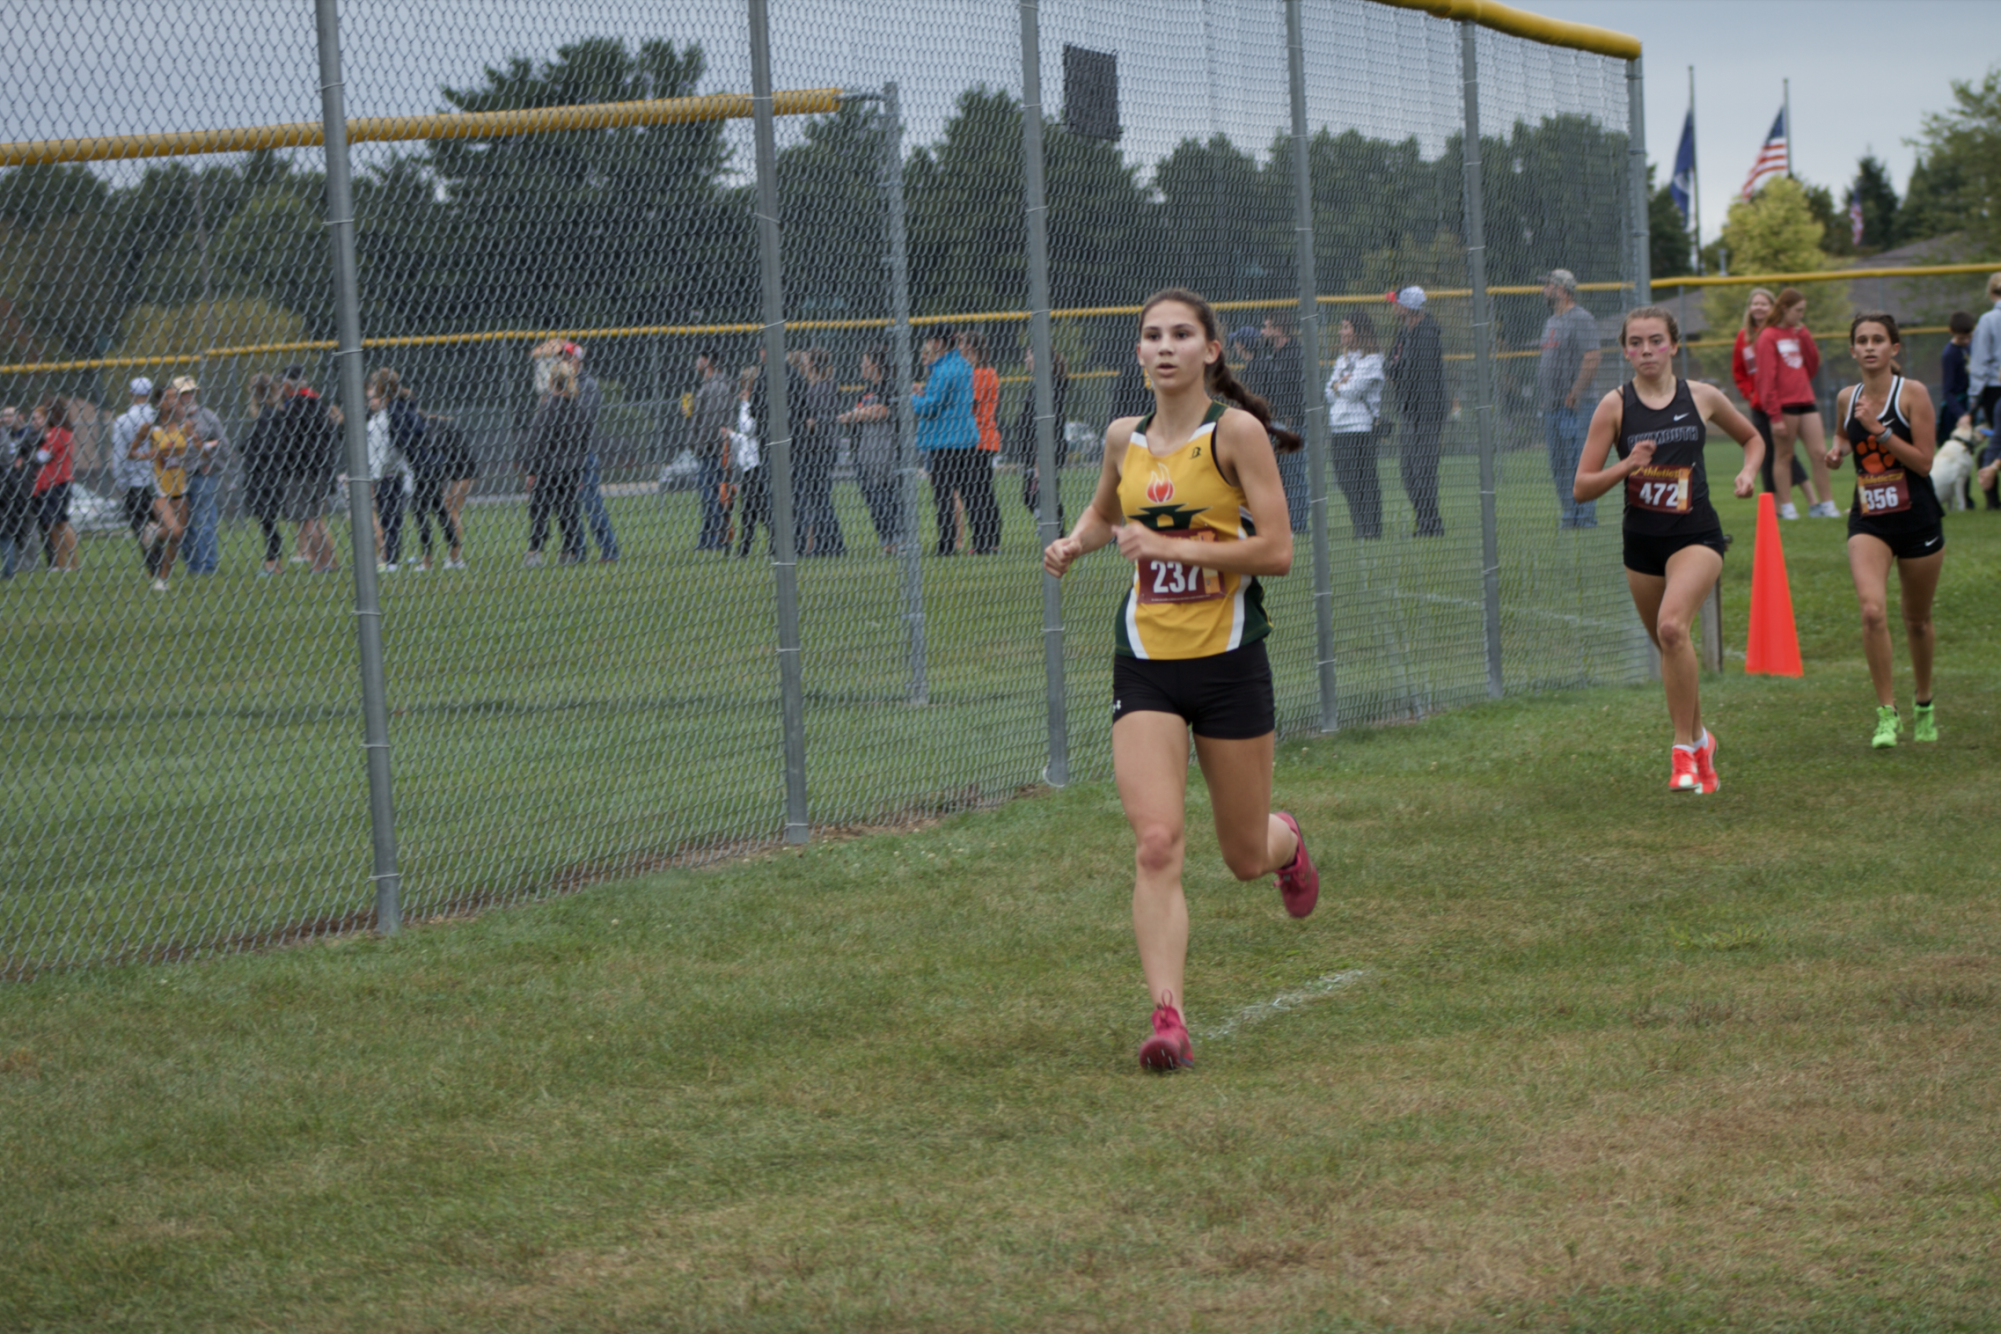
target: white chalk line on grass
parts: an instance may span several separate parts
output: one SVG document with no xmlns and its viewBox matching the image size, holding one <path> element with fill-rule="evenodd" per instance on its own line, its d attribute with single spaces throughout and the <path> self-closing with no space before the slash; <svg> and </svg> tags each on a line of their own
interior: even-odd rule
<svg viewBox="0 0 2001 1334">
<path fill-rule="evenodd" d="M 1551 620 L 1566 624 L 1616 630 L 1627 630 L 1634 627 L 1624 623 L 1558 612 L 1532 607 L 1510 607 L 1505 609 L 1504 615 Z M 1418 593 L 1391 590 L 1391 596 L 1398 600 L 1410 600 L 1459 607 L 1471 610 L 1483 610 L 1483 604 L 1473 600 L 1440 594 Z"/>
<path fill-rule="evenodd" d="M 1352 985 L 1372 975 L 1369 969 L 1352 969 L 1326 975 L 1301 988 L 1246 1007 L 1218 1026 L 1193 1031 L 1192 1036 L 1207 1041 L 1226 1041 L 1242 1028 L 1250 1027 L 1282 1014 L 1290 1012 Z"/>
</svg>

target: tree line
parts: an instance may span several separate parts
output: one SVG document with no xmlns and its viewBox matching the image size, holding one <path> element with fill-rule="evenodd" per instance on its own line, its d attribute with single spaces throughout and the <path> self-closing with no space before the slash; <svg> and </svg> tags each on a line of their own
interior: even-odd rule
<svg viewBox="0 0 2001 1334">
<path fill-rule="evenodd" d="M 355 188 L 364 331 L 371 336 L 756 321 L 760 292 L 749 164 L 733 160 L 722 123 L 706 122 L 413 144 L 358 175 Z M 0 174 L 0 294 L 10 302 L 9 361 L 191 352 L 209 344 L 334 336 L 320 174 L 277 152 L 196 166 L 182 160 L 150 167 L 123 187 L 82 166 L 29 166 Z M 1295 300 L 1292 140 L 1281 134 L 1262 147 L 1189 137 L 1146 173 L 1109 141 L 1080 137 L 1053 117 L 1045 127 L 1053 299 L 1059 307 L 1123 305 L 1168 282 L 1193 286 L 1218 300 Z M 901 154 L 914 312 L 924 316 L 1021 307 L 1026 294 L 1019 100 L 978 86 L 963 91 L 937 140 Z M 1319 288 L 1334 293 L 1466 284 L 1461 139 L 1427 158 L 1417 142 L 1321 129 L 1308 144 Z M 1623 278 L 1625 135 L 1582 116 L 1558 115 L 1482 140 L 1488 280 L 1525 285 L 1553 266 L 1599 281 Z M 882 107 L 861 100 L 784 128 L 778 162 L 788 310 L 795 318 L 884 318 L 888 312 Z M 471 87 L 442 90 L 452 110 L 475 112 L 695 95 L 707 68 L 700 45 L 590 38 L 561 47 L 552 60 L 509 59 Z M 1964 134 L 1941 123 L 1923 180 L 1984 180 Z M 1533 340 L 1543 312 L 1515 301 L 1498 309 L 1505 340 Z M 1685 241 L 1661 226 L 1656 196 L 1654 270 L 1666 277 Z M 1962 120 L 2001 98 L 1992 76 L 1984 89 L 1962 89 Z M 1895 217 L 1965 219 L 1912 194 Z M 471 375 L 491 353 L 473 347 L 456 360 Z M 607 343 L 610 357 L 638 358 L 644 349 Z"/>
</svg>

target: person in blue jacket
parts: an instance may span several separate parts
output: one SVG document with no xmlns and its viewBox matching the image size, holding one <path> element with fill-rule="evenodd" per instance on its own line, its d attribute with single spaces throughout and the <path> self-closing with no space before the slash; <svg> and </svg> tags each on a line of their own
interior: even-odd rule
<svg viewBox="0 0 2001 1334">
<path fill-rule="evenodd" d="M 917 447 L 926 457 L 936 507 L 939 555 L 953 555 L 956 535 L 955 499 L 963 504 L 974 554 L 992 554 L 999 546 L 1000 517 L 992 486 L 991 456 L 978 448 L 979 432 L 975 414 L 972 368 L 955 346 L 953 329 L 941 325 L 926 332 L 922 355 L 927 368 L 925 382 L 912 393 L 912 405 L 917 421 Z"/>
</svg>

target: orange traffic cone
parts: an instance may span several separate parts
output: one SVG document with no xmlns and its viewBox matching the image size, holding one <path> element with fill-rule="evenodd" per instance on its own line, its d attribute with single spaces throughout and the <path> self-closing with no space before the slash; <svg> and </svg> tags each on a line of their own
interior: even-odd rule
<svg viewBox="0 0 2001 1334">
<path fill-rule="evenodd" d="M 1753 575 L 1745 669 L 1747 673 L 1800 677 L 1803 673 L 1781 539 L 1773 497 L 1768 493 L 1759 496 Z"/>
</svg>

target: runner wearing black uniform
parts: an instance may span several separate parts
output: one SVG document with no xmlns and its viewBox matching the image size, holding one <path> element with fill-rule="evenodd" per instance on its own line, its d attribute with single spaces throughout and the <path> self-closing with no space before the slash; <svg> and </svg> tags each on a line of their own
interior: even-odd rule
<svg viewBox="0 0 2001 1334">
<path fill-rule="evenodd" d="M 1672 367 L 1680 336 L 1677 319 L 1662 307 L 1646 306 L 1628 312 L 1620 330 L 1620 348 L 1634 370 L 1634 380 L 1604 396 L 1596 408 L 1576 474 L 1573 493 L 1578 502 L 1590 501 L 1625 483 L 1624 558 L 1630 590 L 1642 621 L 1661 654 L 1661 674 L 1674 731 L 1670 791 L 1714 793 L 1719 785 L 1714 766 L 1717 739 L 1703 728 L 1700 717 L 1697 664 L 1688 630 L 1701 603 L 1721 573 L 1724 547 L 1719 519 L 1709 501 L 1704 460 L 1707 422 L 1713 422 L 1744 447 L 1745 463 L 1733 482 L 1737 497 L 1751 497 L 1765 447 L 1759 434 L 1716 387 L 1675 378 Z M 1603 466 L 1615 444 L 1620 462 Z"/>
<path fill-rule="evenodd" d="M 1943 562 L 1942 509 L 1929 475 L 1935 452 L 1935 411 L 1926 388 L 1899 375 L 1894 361 L 1902 347 L 1895 317 L 1875 313 L 1856 316 L 1851 325 L 1851 352 L 1864 374 L 1860 384 L 1842 389 L 1837 396 L 1837 419 L 1843 424 L 1825 460 L 1833 468 L 1852 447 L 1858 485 L 1848 518 L 1848 558 L 1861 607 L 1865 654 L 1878 701 L 1877 724 L 1871 743 L 1874 748 L 1894 747 L 1902 724 L 1895 704 L 1892 651 L 1886 608 L 1888 570 L 1894 559 L 1900 575 L 1901 602 L 1915 681 L 1914 741 L 1937 741 L 1931 686 L 1934 639 L 1931 609 Z"/>
</svg>

